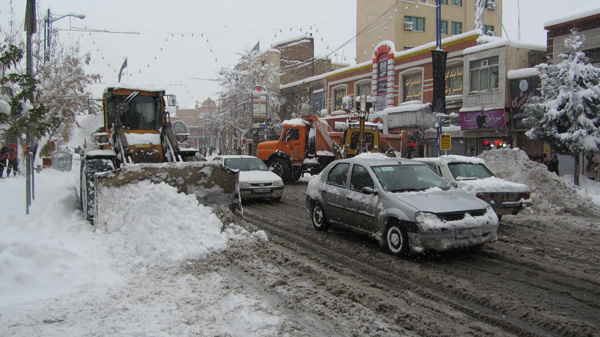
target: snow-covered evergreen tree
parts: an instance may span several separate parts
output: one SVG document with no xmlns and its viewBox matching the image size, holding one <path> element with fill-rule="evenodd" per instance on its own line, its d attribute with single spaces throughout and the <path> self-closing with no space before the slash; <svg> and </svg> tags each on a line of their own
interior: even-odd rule
<svg viewBox="0 0 600 337">
<path fill-rule="evenodd" d="M 600 144 L 600 75 L 600 69 L 593 66 L 581 50 L 585 41 L 584 37 L 575 31 L 564 40 L 567 52 L 561 55 L 563 61 L 549 64 L 541 64 L 536 67 L 540 72 L 541 85 L 540 90 L 540 96 L 531 97 L 526 103 L 525 108 L 531 129 L 525 134 L 532 139 L 537 139 L 549 143 L 554 150 L 560 154 L 571 155 L 575 157 L 576 167 L 578 173 L 579 156 L 582 152 L 597 151 Z M 578 184 L 578 174 L 574 174 L 576 184 Z"/>
</svg>

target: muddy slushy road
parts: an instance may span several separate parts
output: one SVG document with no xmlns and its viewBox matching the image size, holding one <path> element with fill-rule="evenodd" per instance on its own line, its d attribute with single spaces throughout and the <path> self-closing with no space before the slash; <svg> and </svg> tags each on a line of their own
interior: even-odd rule
<svg viewBox="0 0 600 337">
<path fill-rule="evenodd" d="M 476 251 L 455 251 L 398 258 L 380 251 L 377 241 L 335 227 L 324 233 L 313 229 L 305 204 L 306 181 L 287 186 L 281 202 L 244 202 L 244 219 L 231 219 L 249 230 L 264 230 L 269 238 L 268 244 L 254 247 L 240 246 L 227 252 L 227 264 L 244 282 L 270 296 L 280 309 L 288 313 L 290 320 L 281 330 L 279 335 L 384 336 L 410 335 L 421 336 L 600 336 L 600 233 L 595 229 L 599 219 L 586 217 L 576 218 L 571 214 L 546 216 L 522 213 L 517 216 L 505 216 L 499 231 L 499 240 Z"/>
</svg>

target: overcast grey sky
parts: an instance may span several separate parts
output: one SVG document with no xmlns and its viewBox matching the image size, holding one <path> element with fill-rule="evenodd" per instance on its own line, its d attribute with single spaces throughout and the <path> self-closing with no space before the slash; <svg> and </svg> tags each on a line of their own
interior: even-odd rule
<svg viewBox="0 0 600 337">
<path fill-rule="evenodd" d="M 328 56 L 334 61 L 355 64 L 356 0 L 223 0 L 219 1 L 189 0 L 158 1 L 154 0 L 37 0 L 38 8 L 45 14 L 48 8 L 56 15 L 79 13 L 87 15 L 84 20 L 66 17 L 53 23 L 53 27 L 60 29 L 57 38 L 66 43 L 79 43 L 82 52 L 91 52 L 92 62 L 87 71 L 102 74 L 103 82 L 92 87 L 94 95 L 99 96 L 106 85 L 117 82 L 117 76 L 124 59 L 129 59 L 123 81 L 139 84 L 151 84 L 166 88 L 168 92 L 176 94 L 180 107 L 192 107 L 209 97 L 216 98 L 219 87 L 215 81 L 221 68 L 232 68 L 239 58 L 239 53 L 251 48 L 260 40 L 261 51 L 274 43 L 311 32 L 315 39 L 316 56 Z M 521 41 L 545 45 L 546 35 L 543 25 L 546 21 L 559 17 L 580 6 L 589 4 L 590 0 L 504 0 L 503 18 L 504 24 L 503 37 L 518 40 L 518 7 L 520 7 Z M 11 2 L 7 0 L 0 0 L 0 21 L 5 28 Z M 26 0 L 12 0 L 19 21 L 23 19 Z M 109 32 L 91 32 L 95 30 L 104 30 Z M 69 29 L 88 30 L 83 32 Z"/>
</svg>

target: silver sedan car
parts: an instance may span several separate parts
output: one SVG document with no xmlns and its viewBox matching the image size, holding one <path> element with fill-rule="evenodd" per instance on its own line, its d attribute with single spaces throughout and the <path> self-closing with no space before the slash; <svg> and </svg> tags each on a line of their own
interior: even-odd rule
<svg viewBox="0 0 600 337">
<path fill-rule="evenodd" d="M 450 189 L 450 185 L 425 164 L 405 159 L 388 159 L 384 156 L 364 155 L 349 159 L 334 161 L 308 183 L 306 202 L 315 229 L 325 231 L 333 224 L 372 236 L 379 241 L 382 247 L 394 255 L 403 255 L 409 253 L 419 253 L 429 250 L 441 251 L 461 247 L 477 246 L 497 240 L 498 219 L 491 206 L 481 200 L 458 189 Z"/>
</svg>

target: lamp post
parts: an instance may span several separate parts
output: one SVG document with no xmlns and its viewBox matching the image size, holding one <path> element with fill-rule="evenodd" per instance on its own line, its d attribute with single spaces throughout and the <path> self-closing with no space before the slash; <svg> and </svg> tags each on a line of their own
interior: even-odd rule
<svg viewBox="0 0 600 337">
<path fill-rule="evenodd" d="M 52 23 L 57 21 L 66 17 L 74 17 L 80 19 L 85 19 L 86 16 L 83 14 L 71 13 L 57 16 L 53 18 L 51 14 L 50 9 L 47 10 L 47 15 L 45 19 L 44 32 L 44 48 L 46 61 L 49 57 L 49 52 L 51 41 L 51 31 Z"/>
</svg>

